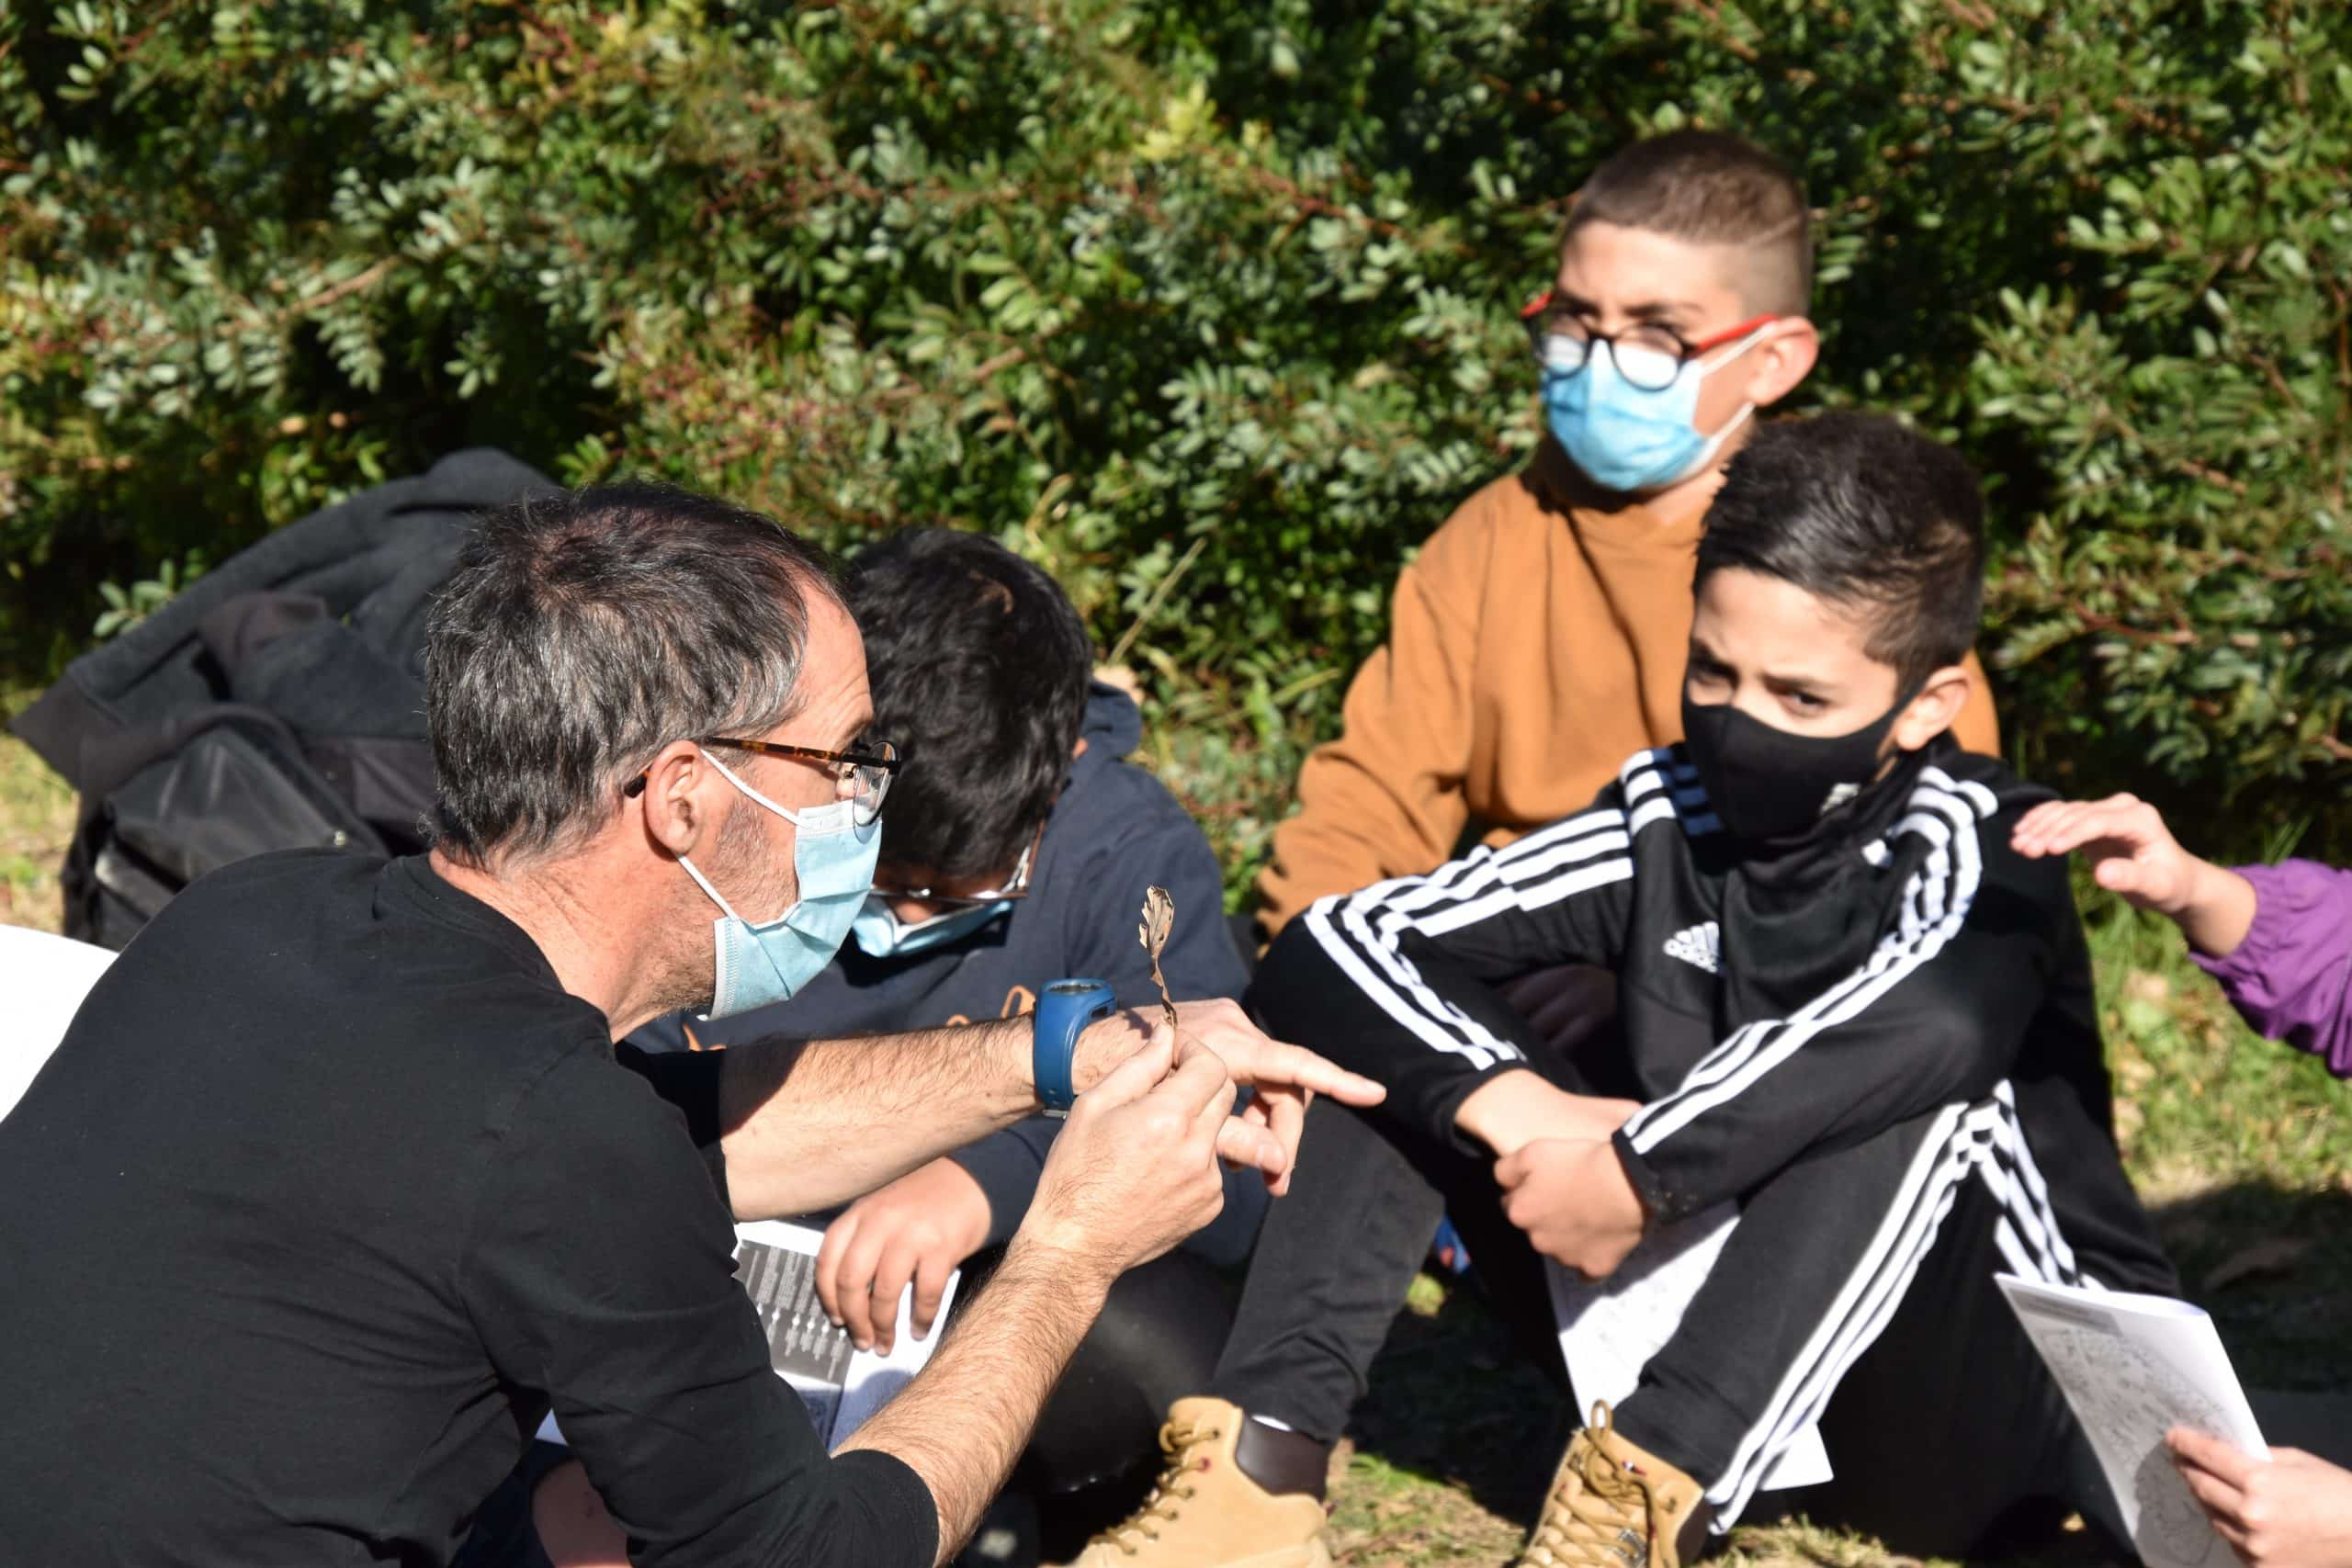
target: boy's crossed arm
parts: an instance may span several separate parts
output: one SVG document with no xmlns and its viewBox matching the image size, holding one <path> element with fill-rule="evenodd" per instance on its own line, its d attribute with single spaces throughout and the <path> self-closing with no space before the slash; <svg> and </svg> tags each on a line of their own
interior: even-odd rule
<svg viewBox="0 0 2352 1568">
<path fill-rule="evenodd" d="M 1611 785 L 1591 808 L 1499 850 L 1481 848 L 1425 875 L 1393 878 L 1357 893 L 1323 898 L 1284 931 L 1269 952 L 1249 995 L 1252 1012 L 1331 1044 L 1390 1091 L 1382 1114 L 1430 1139 L 1471 1146 L 1457 1120 L 1466 1101 L 1491 1081 L 1528 1079 L 1529 1025 L 1493 987 L 1513 978 L 1560 964 L 1612 964 L 1630 912 L 1632 857 L 1622 785 Z"/>
<path fill-rule="evenodd" d="M 1529 974 L 1566 964 L 1615 964 L 1633 915 L 1633 824 L 1657 818 L 1666 797 L 1662 752 L 1641 758 L 1588 809 L 1501 850 L 1483 849 L 1421 877 L 1403 877 L 1317 904 L 1277 940 L 1250 993 L 1253 1009 L 1272 1027 L 1287 1026 L 1324 1041 L 1390 1090 L 1385 1111 L 1419 1135 L 1474 1151 L 1479 1145 L 1505 1156 L 1498 1179 L 1511 1193 L 1505 1210 L 1545 1250 L 1550 1218 L 1575 1224 L 1581 1217 L 1569 1204 L 1552 1205 L 1545 1183 L 1522 1184 L 1517 1173 L 1553 1169 L 1549 1151 L 1582 1151 L 1616 1163 L 1607 1139 L 1637 1107 L 1634 1101 L 1575 1095 L 1544 1079 L 1526 1060 L 1534 1030 L 1493 987 Z M 1643 1214 L 1634 1201 L 1623 1249 L 1639 1237 Z M 1628 792 L 1653 804 L 1628 812 Z M 1680 831 L 1669 822 L 1651 821 L 1652 830 Z"/>
</svg>

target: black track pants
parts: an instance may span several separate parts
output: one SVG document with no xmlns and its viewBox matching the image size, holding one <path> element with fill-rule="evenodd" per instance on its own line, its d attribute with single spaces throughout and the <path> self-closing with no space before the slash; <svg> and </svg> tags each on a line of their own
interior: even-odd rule
<svg viewBox="0 0 2352 1568">
<path fill-rule="evenodd" d="M 1738 1228 L 1679 1330 L 1614 1414 L 1622 1433 L 1706 1484 L 1723 1521 L 1790 1510 L 1877 1533 L 1898 1551 L 1957 1555 L 2047 1500 L 2107 1519 L 2112 1509 L 2062 1401 L 1992 1281 L 1999 1269 L 2064 1280 L 2074 1273 L 2006 1101 L 1942 1110 L 1854 1146 L 1803 1159 L 1750 1196 Z M 1320 1100 L 1311 1111 L 1293 1193 L 1272 1209 L 1212 1392 L 1326 1441 L 1342 1432 L 1442 1205 L 1464 1235 L 1481 1281 L 1527 1352 L 1565 1385 L 1542 1261 L 1501 1214 L 1489 1164 Z M 1821 1487 L 1757 1495 L 1756 1481 L 1793 1435 L 1809 1420 L 1820 1420 L 1837 1478 Z"/>
</svg>

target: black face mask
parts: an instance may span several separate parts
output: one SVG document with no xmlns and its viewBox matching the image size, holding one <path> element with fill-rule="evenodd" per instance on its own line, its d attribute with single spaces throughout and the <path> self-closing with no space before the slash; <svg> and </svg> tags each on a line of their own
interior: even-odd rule
<svg viewBox="0 0 2352 1568">
<path fill-rule="evenodd" d="M 1832 808 L 1857 795 L 1877 777 L 1883 764 L 1881 751 L 1894 723 L 1912 698 L 1901 695 L 1883 717 L 1860 729 L 1837 737 L 1806 737 L 1777 729 L 1741 712 L 1729 703 L 1697 705 L 1686 694 L 1681 706 L 1687 748 L 1716 816 L 1732 835 L 1749 841 L 1785 839 L 1805 831 Z"/>
</svg>

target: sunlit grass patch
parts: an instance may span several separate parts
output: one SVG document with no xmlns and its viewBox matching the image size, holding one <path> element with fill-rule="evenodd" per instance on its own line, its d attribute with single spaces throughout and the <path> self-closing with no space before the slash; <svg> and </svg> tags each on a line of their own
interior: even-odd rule
<svg viewBox="0 0 2352 1568">
<path fill-rule="evenodd" d="M 57 931 L 62 919 L 56 872 L 73 831 L 76 805 L 73 790 L 19 739 L 0 732 L 0 922 Z M 13 717 L 37 693 L 0 694 L 0 711 Z"/>
</svg>

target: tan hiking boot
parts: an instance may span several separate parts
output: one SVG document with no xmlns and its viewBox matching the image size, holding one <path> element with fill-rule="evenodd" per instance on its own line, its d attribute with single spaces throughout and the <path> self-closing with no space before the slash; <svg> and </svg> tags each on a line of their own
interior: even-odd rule
<svg viewBox="0 0 2352 1568">
<path fill-rule="evenodd" d="M 1590 1425 L 1573 1438 L 1555 1473 L 1542 1514 L 1516 1563 L 1516 1568 L 1679 1568 L 1697 1558 L 1704 1545 L 1709 1510 L 1701 1483 L 1612 1432 L 1610 1406 L 1596 1402 Z"/>
<path fill-rule="evenodd" d="M 1245 1412 L 1227 1402 L 1207 1398 L 1176 1400 L 1159 1436 L 1168 1463 L 1141 1508 L 1120 1525 L 1095 1537 L 1069 1568 L 1329 1568 L 1330 1559 L 1320 1535 L 1326 1510 L 1316 1497 L 1303 1494 L 1269 1494 L 1239 1468 L 1235 1452 L 1245 1433 Z"/>
</svg>

